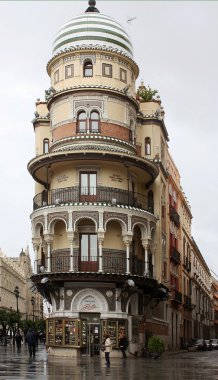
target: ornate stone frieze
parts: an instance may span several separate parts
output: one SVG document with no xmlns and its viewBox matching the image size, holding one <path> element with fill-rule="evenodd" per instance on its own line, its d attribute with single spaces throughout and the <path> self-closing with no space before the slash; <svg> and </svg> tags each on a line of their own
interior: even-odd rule
<svg viewBox="0 0 218 380">
<path fill-rule="evenodd" d="M 68 226 L 68 213 L 64 213 L 60 212 L 60 213 L 55 212 L 57 213 L 52 213 L 48 215 L 48 221 L 49 225 L 54 219 L 62 219 L 62 220 L 64 219 Z"/>
<path fill-rule="evenodd" d="M 122 220 L 125 224 L 127 230 L 128 220 L 128 216 L 124 214 L 113 212 L 105 212 L 104 215 L 104 227 L 106 223 L 106 222 L 111 219 Z"/>
<path fill-rule="evenodd" d="M 80 212 L 73 212 L 73 216 L 72 218 L 73 224 L 74 224 L 76 220 L 81 219 L 85 219 L 90 218 L 95 220 L 97 227 L 98 225 L 98 212 L 93 211 L 93 212 L 82 211 Z"/>
<path fill-rule="evenodd" d="M 80 55 L 80 61 L 82 65 L 83 63 L 86 59 L 91 59 L 93 63 L 96 63 L 96 54 L 92 54 L 82 53 Z"/>
<path fill-rule="evenodd" d="M 34 218 L 33 223 L 35 226 L 39 223 L 43 225 L 44 227 L 44 218 L 41 214 L 41 216 L 36 216 L 38 217 Z"/>
<path fill-rule="evenodd" d="M 94 100 L 83 100 L 79 101 L 75 101 L 74 104 L 74 108 L 76 109 L 80 107 L 85 107 L 89 109 L 89 108 L 93 107 L 97 107 L 101 109 L 103 108 L 103 103 L 102 101 Z"/>
<path fill-rule="evenodd" d="M 145 225 L 146 229 L 147 228 L 148 224 L 147 220 L 144 218 L 143 218 L 136 216 L 132 216 L 132 226 L 133 226 L 138 223 Z"/>
</svg>

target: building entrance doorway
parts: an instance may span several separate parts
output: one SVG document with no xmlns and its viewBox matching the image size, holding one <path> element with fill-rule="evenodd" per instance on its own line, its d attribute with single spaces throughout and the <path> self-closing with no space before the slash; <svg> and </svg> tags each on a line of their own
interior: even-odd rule
<svg viewBox="0 0 218 380">
<path fill-rule="evenodd" d="M 92 356 L 99 355 L 100 353 L 101 333 L 100 314 L 94 313 L 80 313 L 80 316 L 82 319 L 87 321 L 87 340 L 86 355 Z"/>
</svg>

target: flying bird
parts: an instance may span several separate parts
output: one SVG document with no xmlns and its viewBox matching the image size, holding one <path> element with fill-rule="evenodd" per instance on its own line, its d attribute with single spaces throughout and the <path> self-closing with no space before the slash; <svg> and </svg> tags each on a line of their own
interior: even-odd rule
<svg viewBox="0 0 218 380">
<path fill-rule="evenodd" d="M 128 21 L 129 23 L 133 20 L 137 18 L 136 17 L 132 17 L 132 18 L 127 19 L 127 23 Z"/>
</svg>

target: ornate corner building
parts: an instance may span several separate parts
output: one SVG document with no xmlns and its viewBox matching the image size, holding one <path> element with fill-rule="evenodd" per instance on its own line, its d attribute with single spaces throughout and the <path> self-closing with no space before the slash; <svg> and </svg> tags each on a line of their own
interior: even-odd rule
<svg viewBox="0 0 218 380">
<path fill-rule="evenodd" d="M 168 339 L 167 302 L 168 289 L 165 285 L 169 279 L 168 247 L 167 176 L 166 164 L 168 135 L 164 122 L 164 112 L 159 98 L 150 102 L 139 101 L 136 96 L 135 83 L 139 73 L 139 69 L 133 58 L 132 47 L 129 37 L 121 25 L 109 17 L 98 12 L 94 2 L 90 1 L 88 11 L 64 24 L 57 34 L 53 46 L 53 56 L 46 66 L 51 82 L 50 88 L 45 92 L 45 101 L 37 100 L 35 116 L 33 123 L 35 134 L 35 157 L 28 163 L 28 169 L 35 182 L 35 193 L 31 218 L 35 258 L 34 273 L 31 279 L 39 291 L 53 307 L 47 323 L 47 342 L 53 355 L 98 354 L 103 334 L 107 329 L 114 343 L 114 348 L 118 348 L 119 338 L 125 330 L 130 342 L 130 351 L 134 352 L 139 349 L 135 342 L 144 343 L 145 336 L 156 333 L 164 337 L 166 344 Z"/>
</svg>

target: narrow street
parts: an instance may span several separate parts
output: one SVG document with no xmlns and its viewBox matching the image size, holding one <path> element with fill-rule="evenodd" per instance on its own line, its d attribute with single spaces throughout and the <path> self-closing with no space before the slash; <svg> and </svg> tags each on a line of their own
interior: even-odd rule
<svg viewBox="0 0 218 380">
<path fill-rule="evenodd" d="M 53 358 L 48 357 L 44 346 L 40 345 L 35 358 L 29 358 L 27 348 L 24 344 L 18 354 L 16 348 L 10 345 L 6 347 L 0 346 L 0 378 L 4 380 L 27 380 L 31 379 L 38 380 L 78 380 L 117 379 L 121 380 L 125 379 L 134 380 L 212 380 L 218 380 L 218 350 L 206 352 L 184 352 L 172 354 L 164 353 L 160 359 L 137 358 L 133 357 L 126 359 L 111 358 L 111 367 L 107 368 L 103 359 L 97 357 L 91 358 L 82 357 L 81 359 Z"/>
</svg>

